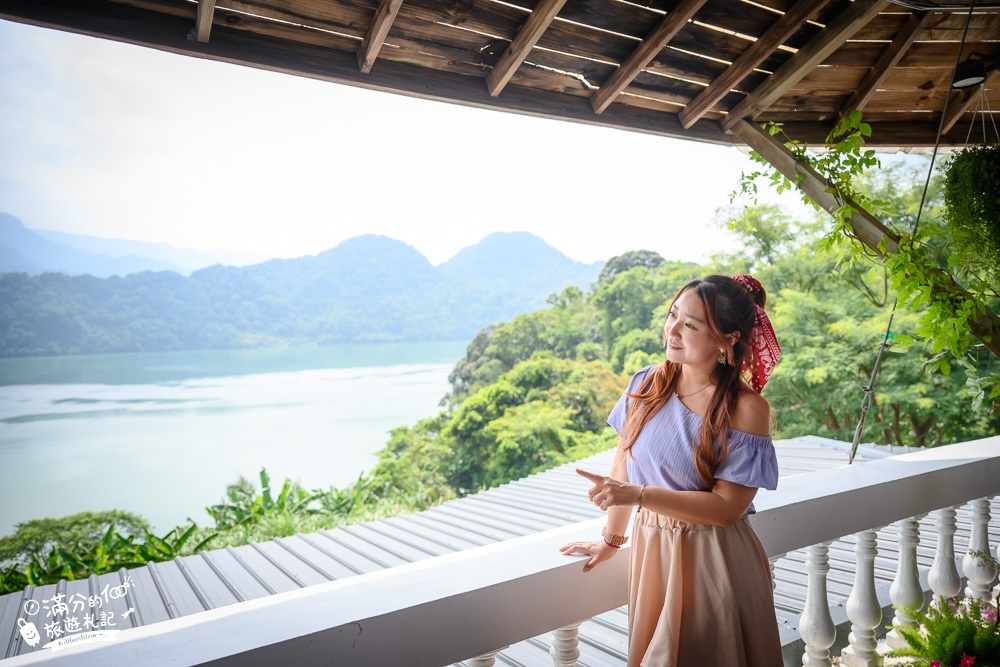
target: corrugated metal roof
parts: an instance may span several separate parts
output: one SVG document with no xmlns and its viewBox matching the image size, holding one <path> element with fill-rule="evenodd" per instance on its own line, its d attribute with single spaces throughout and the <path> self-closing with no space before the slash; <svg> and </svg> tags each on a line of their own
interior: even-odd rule
<svg viewBox="0 0 1000 667">
<path fill-rule="evenodd" d="M 39 587 L 0 597 L 0 629 L 10 629 L 4 649 L 5 658 L 41 649 L 48 640 L 41 626 L 42 640 L 34 649 L 21 638 L 16 624 L 28 599 L 43 605 L 60 593 L 78 602 L 93 596 L 101 601 L 101 610 L 113 613 L 114 629 L 136 627 L 289 590 L 369 572 L 595 518 L 603 514 L 586 499 L 587 482 L 573 472 L 577 466 L 607 471 L 613 455 L 610 451 L 410 515 L 405 515 L 236 547 L 229 547 L 82 580 Z M 627 613 L 622 607 L 585 622 L 580 629 L 581 665 L 620 665 L 625 662 Z M 820 438 L 806 437 L 775 442 L 782 477 L 846 465 L 846 444 Z M 796 638 L 795 624 L 803 606 L 806 579 L 804 550 L 788 554 L 776 563 L 776 609 L 785 640 Z M 828 584 L 832 605 L 843 607 L 853 582 L 853 537 L 847 537 L 831 545 Z M 497 658 L 498 664 L 519 665 L 550 664 L 551 632 L 507 648 Z M 896 532 L 890 528 L 879 532 L 878 587 L 887 588 L 895 573 Z M 936 531 L 930 518 L 922 522 L 921 568 L 929 567 L 935 549 L 931 537 Z M 962 511 L 956 544 L 968 544 L 968 524 Z M 112 599 L 104 592 L 119 587 L 130 581 L 125 596 Z M 888 455 L 866 447 L 859 460 Z M 122 617 L 130 607 L 135 611 Z"/>
</svg>

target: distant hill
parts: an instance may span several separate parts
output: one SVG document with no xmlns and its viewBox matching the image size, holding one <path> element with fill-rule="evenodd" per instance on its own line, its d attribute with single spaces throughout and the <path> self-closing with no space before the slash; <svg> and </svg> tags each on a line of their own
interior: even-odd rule
<svg viewBox="0 0 1000 667">
<path fill-rule="evenodd" d="M 176 248 L 170 245 L 79 235 L 56 231 L 29 229 L 17 218 L 0 212 L 0 272 L 21 271 L 34 275 L 46 272 L 58 272 L 70 275 L 90 275 L 98 277 L 122 276 L 137 272 L 172 270 L 187 275 L 195 270 L 216 264 L 244 265 L 261 259 L 245 253 L 223 252 L 210 253 L 193 250 Z"/>
<path fill-rule="evenodd" d="M 280 344 L 471 339 L 483 327 L 545 306 L 546 298 L 572 284 L 585 289 L 598 278 L 602 263 L 584 264 L 571 260 L 529 233 L 493 234 L 437 268 L 410 245 L 382 236 L 368 235 L 352 238 L 321 254 L 295 259 L 277 259 L 246 267 L 211 266 L 184 277 L 174 272 L 145 272 L 107 279 L 51 273 L 36 276 L 9 272 L 0 276 L 0 357 L 159 350 L 249 347 Z"/>
</svg>

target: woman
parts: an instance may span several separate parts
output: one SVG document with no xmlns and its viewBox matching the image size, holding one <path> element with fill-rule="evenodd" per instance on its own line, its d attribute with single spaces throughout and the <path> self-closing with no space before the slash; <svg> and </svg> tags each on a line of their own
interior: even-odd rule
<svg viewBox="0 0 1000 667">
<path fill-rule="evenodd" d="M 781 667 L 782 661 L 767 558 L 748 520 L 757 488 L 776 488 L 777 466 L 770 434 L 771 406 L 759 394 L 781 352 L 763 309 L 767 295 L 754 277 L 713 275 L 687 283 L 673 299 L 664 328 L 666 362 L 636 372 L 608 420 L 620 437 L 609 477 L 577 470 L 593 484 L 587 496 L 609 515 L 600 541 L 567 543 L 562 553 L 590 555 L 585 572 L 613 556 L 628 538 L 623 536 L 633 507 L 639 507 L 633 527 L 629 583 L 629 667 Z"/>
</svg>

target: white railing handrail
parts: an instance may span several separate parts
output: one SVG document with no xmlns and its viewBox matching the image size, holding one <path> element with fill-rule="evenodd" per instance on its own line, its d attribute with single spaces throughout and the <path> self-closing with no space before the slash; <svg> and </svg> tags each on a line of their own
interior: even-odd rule
<svg viewBox="0 0 1000 667">
<path fill-rule="evenodd" d="M 754 502 L 759 513 L 751 520 L 770 558 L 807 546 L 831 540 L 942 508 L 959 505 L 974 499 L 1000 494 L 1000 435 L 979 440 L 923 450 L 845 467 L 782 478 L 777 492 L 760 491 Z M 823 520 L 802 521 L 801 514 Z"/>
<path fill-rule="evenodd" d="M 406 665 L 438 667 L 484 653 L 602 613 L 626 603 L 627 554 L 621 554 L 590 573 L 582 574 L 581 559 L 562 556 L 557 547 L 568 541 L 594 538 L 605 521 L 600 518 L 566 527 L 359 576 L 227 606 L 122 632 L 113 642 L 69 648 L 55 653 L 37 652 L 8 659 L 10 667 L 43 663 L 79 667 L 94 665 L 271 665 L 275 664 Z M 784 478 L 778 491 L 759 494 L 754 525 L 770 557 L 933 510 L 1000 493 L 1000 436 L 841 468 Z"/>
</svg>

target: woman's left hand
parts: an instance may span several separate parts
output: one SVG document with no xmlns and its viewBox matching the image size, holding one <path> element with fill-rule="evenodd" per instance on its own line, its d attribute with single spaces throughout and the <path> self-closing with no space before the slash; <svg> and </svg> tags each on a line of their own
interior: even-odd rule
<svg viewBox="0 0 1000 667">
<path fill-rule="evenodd" d="M 594 485 L 588 492 L 588 498 L 603 510 L 616 506 L 635 505 L 638 501 L 640 486 L 625 483 L 609 477 L 588 472 L 581 469 L 576 469 L 577 473 L 591 481 Z"/>
</svg>

